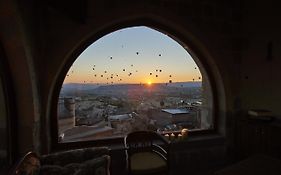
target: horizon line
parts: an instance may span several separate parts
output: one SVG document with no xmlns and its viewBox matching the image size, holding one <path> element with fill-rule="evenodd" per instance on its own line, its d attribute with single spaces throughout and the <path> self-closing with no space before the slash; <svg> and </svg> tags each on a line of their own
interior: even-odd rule
<svg viewBox="0 0 281 175">
<path fill-rule="evenodd" d="M 63 83 L 63 85 L 68 84 L 84 84 L 88 85 L 92 84 L 94 85 L 98 84 L 103 85 L 117 85 L 128 84 L 135 85 L 144 84 L 148 84 L 146 83 L 140 83 L 142 82 L 138 83 L 112 83 L 108 82 L 108 84 L 106 83 L 91 83 L 75 82 L 66 82 L 68 83 Z M 151 85 L 156 84 L 166 84 L 181 83 L 200 83 L 198 82 L 202 83 L 202 81 L 187 81 L 183 82 L 176 82 L 168 83 L 170 82 L 155 83 L 151 83 Z"/>
</svg>

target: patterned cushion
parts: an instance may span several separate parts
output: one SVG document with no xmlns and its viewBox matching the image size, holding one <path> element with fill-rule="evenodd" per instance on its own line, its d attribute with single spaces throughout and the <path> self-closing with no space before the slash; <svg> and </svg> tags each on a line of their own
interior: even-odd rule
<svg viewBox="0 0 281 175">
<path fill-rule="evenodd" d="M 66 170 L 63 167 L 55 165 L 44 165 L 46 166 L 41 166 L 40 169 L 40 175 L 62 175 L 66 174 Z"/>
<path fill-rule="evenodd" d="M 74 163 L 68 164 L 63 167 L 58 165 L 44 165 L 40 167 L 40 175 L 87 175 L 91 174 L 92 175 L 107 175 L 109 174 L 108 165 L 109 160 L 110 162 L 110 157 L 106 155 L 93 159 L 80 163 Z"/>
<path fill-rule="evenodd" d="M 109 150 L 105 147 L 96 147 L 92 148 L 88 148 L 72 150 L 55 153 L 54 153 L 47 155 L 41 156 L 40 160 L 42 165 L 55 165 L 64 166 L 73 163 L 80 163 L 88 160 L 91 159 L 102 156 L 103 155 L 108 154 Z"/>
<path fill-rule="evenodd" d="M 103 156 L 101 157 L 87 161 L 82 164 L 81 165 L 79 169 L 76 173 L 75 175 L 90 175 L 88 174 L 95 175 L 106 175 L 108 174 L 108 170 L 107 163 L 109 157 L 107 156 Z"/>
<path fill-rule="evenodd" d="M 74 150 L 56 153 L 44 156 L 43 155 L 41 159 L 42 165 L 40 169 L 40 175 L 82 175 L 109 175 L 109 170 L 110 156 L 104 154 L 108 154 L 108 150 L 103 148 L 102 149 L 96 148 L 90 148 L 88 149 L 84 149 Z"/>
</svg>

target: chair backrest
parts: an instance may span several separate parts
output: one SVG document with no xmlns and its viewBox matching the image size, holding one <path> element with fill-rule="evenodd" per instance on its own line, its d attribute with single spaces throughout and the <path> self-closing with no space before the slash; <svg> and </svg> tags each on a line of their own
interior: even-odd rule
<svg viewBox="0 0 281 175">
<path fill-rule="evenodd" d="M 158 149 L 155 147 L 160 147 L 165 151 L 167 152 L 168 150 L 169 141 L 168 141 L 161 135 L 156 132 L 152 131 L 136 131 L 129 133 L 125 138 L 125 145 L 127 150 L 131 153 L 135 152 L 152 151 L 155 149 Z"/>
</svg>

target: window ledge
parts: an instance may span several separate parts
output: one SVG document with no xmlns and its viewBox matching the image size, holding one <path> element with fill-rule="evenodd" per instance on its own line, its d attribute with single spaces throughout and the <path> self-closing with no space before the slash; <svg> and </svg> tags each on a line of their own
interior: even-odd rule
<svg viewBox="0 0 281 175">
<path fill-rule="evenodd" d="M 209 135 L 191 136 L 186 139 L 187 140 L 176 141 L 172 141 L 170 145 L 171 145 L 171 149 L 178 149 L 185 148 L 183 149 L 189 148 L 206 147 L 208 147 L 218 145 L 224 145 L 225 143 L 226 138 L 218 134 L 209 134 Z"/>
<path fill-rule="evenodd" d="M 200 147 L 205 146 L 207 147 L 217 145 L 221 145 L 225 144 L 225 137 L 222 136 L 218 134 L 209 134 L 207 135 L 193 136 L 189 136 L 188 139 L 179 141 L 171 141 L 170 145 L 171 149 L 191 148 L 193 147 L 195 148 L 199 146 Z M 108 146 L 112 151 L 117 150 L 125 150 L 125 148 L 124 144 L 120 143 L 121 144 L 117 144 L 105 145 Z"/>
</svg>

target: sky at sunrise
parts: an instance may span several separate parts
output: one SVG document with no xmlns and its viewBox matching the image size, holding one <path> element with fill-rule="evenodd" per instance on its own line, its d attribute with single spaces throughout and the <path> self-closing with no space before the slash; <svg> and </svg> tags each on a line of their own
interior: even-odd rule
<svg viewBox="0 0 281 175">
<path fill-rule="evenodd" d="M 107 84 L 136 83 L 140 83 L 144 84 L 151 83 L 163 83 L 197 81 L 201 81 L 201 74 L 195 62 L 186 50 L 174 40 L 166 35 L 148 27 L 131 27 L 115 31 L 99 39 L 92 44 L 78 57 L 69 70 L 65 78 L 64 83 L 84 83 Z"/>
</svg>

